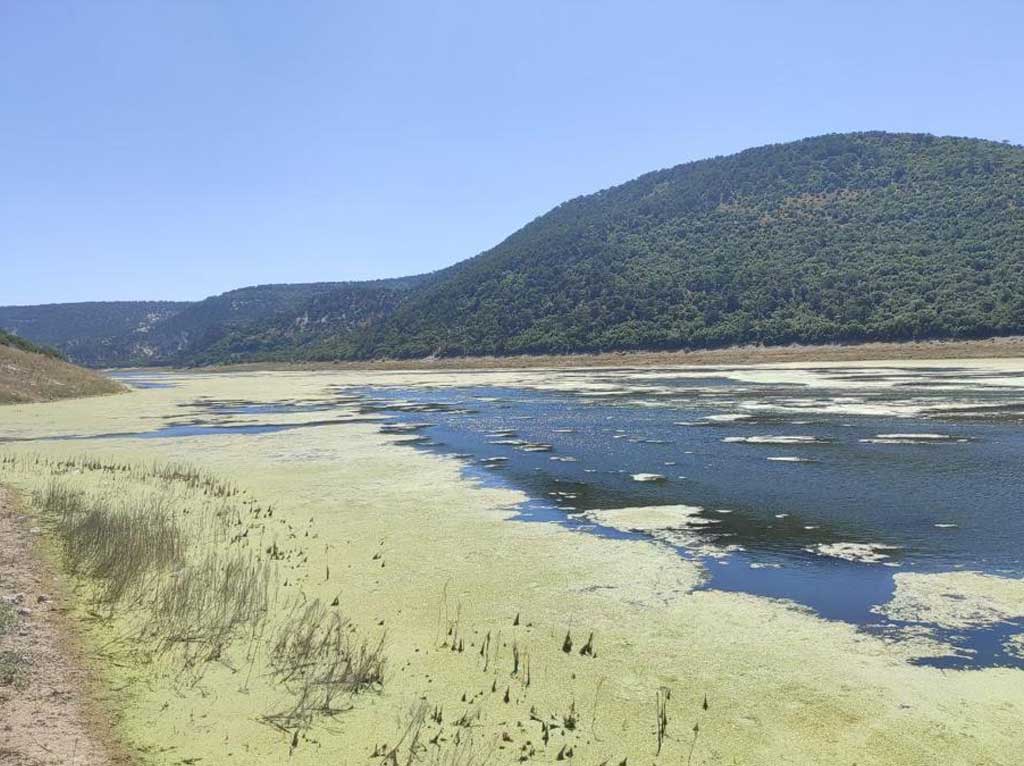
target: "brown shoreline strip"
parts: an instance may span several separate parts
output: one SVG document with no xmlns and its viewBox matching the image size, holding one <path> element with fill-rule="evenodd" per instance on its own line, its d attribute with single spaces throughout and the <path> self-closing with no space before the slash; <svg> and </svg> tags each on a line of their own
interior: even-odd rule
<svg viewBox="0 0 1024 766">
<path fill-rule="evenodd" d="M 741 346 L 718 349 L 683 351 L 628 351 L 586 354 L 461 357 L 441 357 L 403 360 L 391 359 L 345 362 L 255 362 L 196 368 L 204 372 L 221 372 L 275 370 L 479 370 L 537 368 L 635 367 L 741 365 L 795 363 L 925 360 L 944 360 L 1024 357 L 1024 335 L 977 340 L 940 340 L 844 344 L 769 346 Z M 159 371 L 174 368 L 138 368 Z"/>
<path fill-rule="evenodd" d="M 20 513 L 12 493 L 0 486 L 0 608 L 16 619 L 0 632 L 0 655 L 19 668 L 17 683 L 0 684 L 0 764 L 7 766 L 103 766 L 133 762 L 116 746 L 109 717 L 94 698 L 88 665 L 68 614 L 67 595 L 52 564 L 39 549 L 38 532 L 31 519 Z"/>
</svg>

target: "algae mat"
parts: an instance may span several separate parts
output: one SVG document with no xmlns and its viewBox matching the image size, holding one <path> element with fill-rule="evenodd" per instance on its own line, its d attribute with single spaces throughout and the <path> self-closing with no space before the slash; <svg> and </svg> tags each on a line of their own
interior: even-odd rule
<svg viewBox="0 0 1024 766">
<path fill-rule="evenodd" d="M 0 455 L 18 458 L 4 465 L 0 480 L 28 494 L 48 479 L 31 461 L 80 456 L 124 465 L 187 460 L 244 489 L 247 495 L 273 508 L 290 546 L 302 551 L 281 574 L 291 594 L 332 603 L 364 635 L 385 640 L 387 663 L 382 687 L 353 696 L 336 715 L 319 719 L 300 738 L 263 720 L 280 701 L 258 666 L 248 684 L 238 662 L 216 662 L 188 683 L 167 667 L 108 663 L 103 670 L 124 739 L 144 763 L 380 763 L 393 749 L 401 762 L 496 763 L 523 762 L 749 764 L 1009 764 L 1018 762 L 1024 706 L 1024 672 L 1008 669 L 943 672 L 907 661 L 928 651 L 927 641 L 887 641 L 776 600 L 697 589 L 702 569 L 667 548 L 644 541 L 587 536 L 555 525 L 510 523 L 508 518 L 523 497 L 516 492 L 480 486 L 463 478 L 458 460 L 393 446 L 408 435 L 381 433 L 375 417 L 337 395 L 338 387 L 394 383 L 459 384 L 458 373 L 338 373 L 174 374 L 173 387 L 138 390 L 117 398 L 4 408 L 0 439 L 135 433 L 187 422 L 196 400 L 245 403 L 204 426 L 288 424 L 290 429 L 162 438 L 59 439 L 1 444 Z M 557 372 L 490 374 L 490 381 L 519 384 L 534 374 L 538 385 L 557 385 Z M 86 636 L 106 658 L 115 625 L 90 622 Z M 290 402 L 290 413 L 257 414 L 245 407 L 263 402 Z M 410 755 L 410 720 L 425 718 Z"/>
</svg>

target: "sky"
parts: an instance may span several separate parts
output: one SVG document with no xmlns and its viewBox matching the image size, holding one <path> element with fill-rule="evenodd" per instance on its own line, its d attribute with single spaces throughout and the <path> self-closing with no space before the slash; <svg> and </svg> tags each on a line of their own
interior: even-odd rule
<svg viewBox="0 0 1024 766">
<path fill-rule="evenodd" d="M 434 270 L 482 252 L 560 202 L 683 162 L 823 133 L 875 129 L 969 136 L 1024 143 L 1024 44 L 1024 2 L 863 0 L 669 2 L 557 0 L 494 2 L 123 0 L 0 0 L 0 305 L 92 300 L 197 299 L 245 285 L 390 277 Z"/>
</svg>

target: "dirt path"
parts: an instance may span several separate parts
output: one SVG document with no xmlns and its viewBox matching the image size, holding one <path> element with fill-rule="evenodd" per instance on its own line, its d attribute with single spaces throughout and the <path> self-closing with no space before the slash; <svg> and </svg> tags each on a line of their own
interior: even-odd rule
<svg viewBox="0 0 1024 766">
<path fill-rule="evenodd" d="M 107 744 L 112 741 L 109 725 L 90 696 L 85 659 L 75 638 L 56 571 L 37 551 L 30 519 L 18 513 L 12 496 L 0 486 L 0 765 L 5 766 L 99 766 L 109 764 L 130 764 L 130 760 Z"/>
</svg>

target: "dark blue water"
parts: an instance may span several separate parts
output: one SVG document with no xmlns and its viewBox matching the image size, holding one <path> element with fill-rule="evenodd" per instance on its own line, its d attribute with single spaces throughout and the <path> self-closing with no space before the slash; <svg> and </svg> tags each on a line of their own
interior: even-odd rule
<svg viewBox="0 0 1024 766">
<path fill-rule="evenodd" d="M 728 411 L 744 394 L 770 401 L 809 393 L 784 387 L 740 389 L 725 378 L 685 379 L 671 392 L 660 379 L 656 396 L 629 394 L 599 397 L 494 387 L 361 389 L 365 411 L 387 414 L 393 423 L 384 429 L 408 433 L 411 447 L 461 456 L 468 475 L 484 483 L 521 489 L 532 498 L 520 508 L 520 520 L 563 524 L 582 532 L 620 536 L 643 536 L 596 526 L 583 515 L 589 510 L 659 505 L 699 506 L 714 525 L 700 529 L 697 549 L 678 548 L 679 554 L 700 559 L 709 573 L 704 587 L 786 599 L 809 607 L 825 618 L 845 620 L 872 632 L 889 633 L 901 627 L 871 610 L 892 598 L 894 572 L 965 569 L 1024 577 L 1021 543 L 1024 539 L 1024 433 L 1005 392 L 972 392 L 970 402 L 984 401 L 983 413 L 939 411 L 913 418 L 834 414 L 814 410 L 793 414 L 771 410 L 733 423 L 705 419 Z M 1010 621 L 984 629 L 934 632 L 965 653 L 921 662 L 949 668 L 1024 664 L 1003 650 L 1004 641 L 1024 626 Z M 849 561 L 820 554 L 818 545 L 857 543 L 887 546 L 885 562 Z M 726 440 L 754 436 L 815 437 L 811 443 L 767 445 Z M 905 443 L 876 443 L 885 434 L 940 434 L 944 439 Z M 936 406 L 948 400 L 949 393 L 932 394 L 923 385 L 913 398 Z M 641 473 L 662 474 L 665 481 L 641 484 L 631 477 Z M 705 545 L 731 551 L 724 555 L 703 556 Z M 883 390 L 874 401 L 905 401 Z M 768 457 L 798 457 L 807 462 L 775 462 Z"/>
<path fill-rule="evenodd" d="M 897 418 L 816 416 L 810 424 L 800 425 L 774 417 L 722 424 L 701 420 L 721 410 L 640 407 L 508 389 L 407 389 L 386 391 L 388 399 L 447 407 L 431 413 L 402 404 L 390 409 L 385 398 L 369 404 L 368 409 L 387 413 L 399 422 L 430 422 L 430 428 L 418 430 L 418 447 L 466 455 L 482 466 L 489 457 L 506 459 L 488 470 L 502 472 L 500 481 L 523 490 L 565 514 L 619 507 L 680 504 L 703 507 L 717 525 L 705 534 L 714 541 L 729 541 L 765 554 L 802 555 L 809 546 L 846 542 L 899 546 L 890 555 L 903 568 L 946 570 L 962 566 L 1024 577 L 1020 545 L 1024 537 L 1024 430 L 1012 423 L 917 422 Z M 863 442 L 882 433 L 938 433 L 970 441 L 949 443 L 883 444 Z M 811 436 L 821 441 L 808 444 L 728 443 L 726 439 L 751 436 Z M 551 447 L 550 451 L 528 452 L 521 445 L 500 443 L 508 438 Z M 639 483 L 630 478 L 639 473 L 661 473 L 664 482 Z M 814 462 L 788 463 L 768 460 L 782 455 Z M 385 392 L 364 391 L 369 398 Z"/>
</svg>

